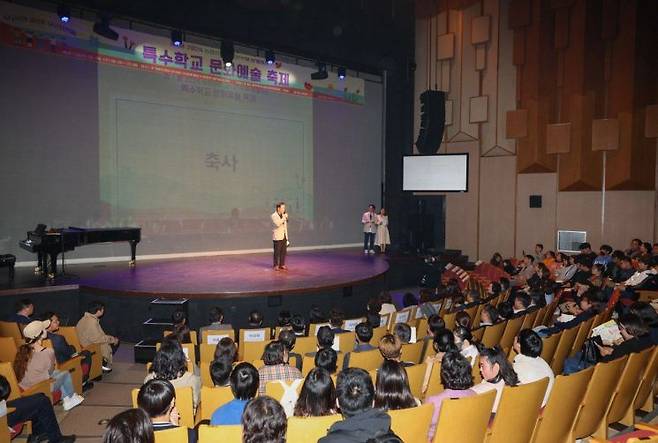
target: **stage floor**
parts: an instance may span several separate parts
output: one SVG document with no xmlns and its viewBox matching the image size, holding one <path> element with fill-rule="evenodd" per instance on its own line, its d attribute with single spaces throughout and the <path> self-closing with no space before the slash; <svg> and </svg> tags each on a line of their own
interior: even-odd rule
<svg viewBox="0 0 658 443">
<path fill-rule="evenodd" d="M 385 256 L 364 256 L 361 250 L 340 250 L 289 252 L 287 261 L 288 271 L 273 271 L 271 254 L 252 254 L 217 256 L 199 258 L 140 261 L 138 256 L 136 267 L 131 268 L 125 263 L 115 263 L 67 266 L 67 272 L 74 275 L 57 279 L 54 285 L 45 283 L 42 277 L 30 275 L 33 269 L 21 268 L 16 270 L 16 281 L 11 285 L 15 288 L 32 288 L 74 285 L 92 292 L 123 295 L 198 298 L 220 296 L 225 298 L 302 293 L 352 286 L 376 279 L 388 271 L 389 266 Z"/>
</svg>

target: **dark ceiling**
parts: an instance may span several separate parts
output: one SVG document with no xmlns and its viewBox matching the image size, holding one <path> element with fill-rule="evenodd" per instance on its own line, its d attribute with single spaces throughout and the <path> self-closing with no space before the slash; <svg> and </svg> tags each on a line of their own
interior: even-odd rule
<svg viewBox="0 0 658 443">
<path fill-rule="evenodd" d="M 193 0 L 184 1 L 164 0 L 67 0 L 70 6 L 102 11 L 124 18 L 131 18 L 221 38 L 229 38 L 238 43 L 268 48 L 312 59 L 321 59 L 327 63 L 347 65 L 350 69 L 379 73 L 382 68 L 393 69 L 404 67 L 413 57 L 414 34 L 414 0 L 333 0 L 329 1 L 299 0 Z"/>
</svg>

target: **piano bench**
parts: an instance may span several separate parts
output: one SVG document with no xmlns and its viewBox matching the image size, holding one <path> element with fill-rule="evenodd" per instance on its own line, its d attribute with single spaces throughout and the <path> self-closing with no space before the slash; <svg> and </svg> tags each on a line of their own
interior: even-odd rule
<svg viewBox="0 0 658 443">
<path fill-rule="evenodd" d="M 5 267 L 9 268 L 9 277 L 13 279 L 14 273 L 14 268 L 16 260 L 15 256 L 11 254 L 6 254 L 4 255 L 0 255 L 0 268 L 4 268 Z"/>
</svg>

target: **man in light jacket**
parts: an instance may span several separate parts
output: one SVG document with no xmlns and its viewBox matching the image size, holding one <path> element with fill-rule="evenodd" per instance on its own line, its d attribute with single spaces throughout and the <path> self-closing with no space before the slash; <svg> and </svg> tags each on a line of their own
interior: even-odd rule
<svg viewBox="0 0 658 443">
<path fill-rule="evenodd" d="M 91 344 L 100 344 L 100 348 L 103 359 L 102 369 L 106 372 L 111 372 L 112 357 L 119 344 L 119 339 L 113 336 L 105 334 L 100 324 L 100 319 L 104 314 L 105 305 L 99 301 L 92 301 L 89 306 L 88 310 L 78 322 L 76 326 L 76 331 L 81 345 L 85 347 Z"/>
<path fill-rule="evenodd" d="M 375 209 L 376 209 L 374 204 L 370 204 L 367 211 L 362 215 L 362 220 L 364 236 L 364 254 L 374 254 L 374 243 L 377 230 Z"/>
<path fill-rule="evenodd" d="M 286 212 L 286 207 L 284 202 L 278 202 L 275 211 L 271 216 L 271 220 L 273 224 L 273 270 L 287 270 L 285 263 L 288 241 L 288 230 L 287 226 L 288 220 L 288 215 Z"/>
</svg>

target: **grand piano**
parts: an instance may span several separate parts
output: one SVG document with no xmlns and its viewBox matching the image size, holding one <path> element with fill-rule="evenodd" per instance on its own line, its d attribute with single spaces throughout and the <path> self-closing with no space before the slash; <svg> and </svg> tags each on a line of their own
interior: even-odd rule
<svg viewBox="0 0 658 443">
<path fill-rule="evenodd" d="M 57 271 L 57 258 L 60 253 L 71 251 L 77 247 L 95 243 L 118 242 L 126 241 L 130 243 L 131 255 L 130 265 L 134 267 L 136 260 L 136 247 L 141 238 L 141 228 L 137 227 L 103 228 L 84 228 L 72 227 L 46 230 L 46 225 L 38 225 L 34 231 L 27 231 L 27 239 L 19 241 L 19 246 L 23 249 L 37 254 L 38 263 L 35 272 L 42 273 L 53 279 Z"/>
</svg>

